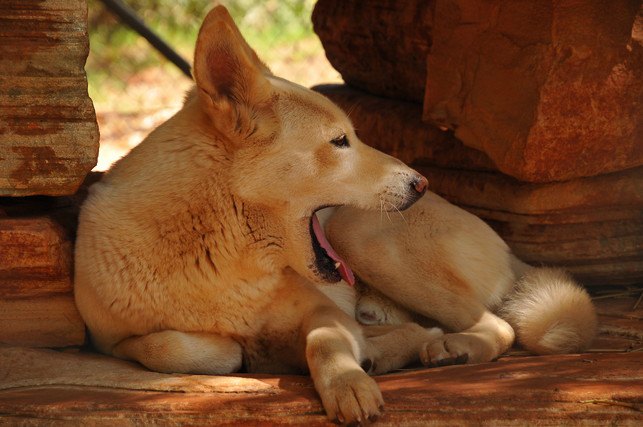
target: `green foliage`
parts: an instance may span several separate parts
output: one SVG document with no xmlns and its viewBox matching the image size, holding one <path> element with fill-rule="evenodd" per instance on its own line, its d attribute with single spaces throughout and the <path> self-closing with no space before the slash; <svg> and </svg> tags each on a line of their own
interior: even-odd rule
<svg viewBox="0 0 643 427">
<path fill-rule="evenodd" d="M 313 36 L 310 18 L 314 0 L 225 0 L 220 2 L 227 7 L 249 43 L 265 56 L 266 52 L 279 46 Z M 127 74 L 150 65 L 157 65 L 161 59 L 142 38 L 119 22 L 104 7 L 98 0 L 89 0 L 89 26 L 92 57 L 88 63 L 88 72 L 97 72 L 108 67 L 116 66 L 118 75 L 122 71 Z M 175 0 L 162 2 L 153 0 L 131 0 L 126 1 L 152 29 L 183 55 L 190 60 L 198 29 L 204 17 L 211 8 L 213 3 L 206 0 Z"/>
<path fill-rule="evenodd" d="M 89 0 L 90 55 L 86 66 L 90 87 L 90 94 L 95 101 L 100 101 L 111 94 L 110 89 L 124 87 L 129 77 L 148 67 L 174 68 L 142 38 L 116 19 L 98 0 Z M 219 2 L 226 6 L 249 43 L 259 52 L 261 57 L 269 63 L 272 59 L 270 53 L 282 46 L 297 42 L 314 36 L 310 19 L 314 0 L 223 0 Z M 137 12 L 144 22 L 190 62 L 199 27 L 203 19 L 214 3 L 208 0 L 124 0 Z M 171 74 L 181 78 L 179 74 L 172 69 Z"/>
<path fill-rule="evenodd" d="M 225 0 L 221 1 L 228 9 L 246 38 L 253 47 L 262 52 L 283 43 L 287 43 L 314 35 L 310 18 L 315 0 L 267 0 L 263 1 L 251 0 Z"/>
</svg>

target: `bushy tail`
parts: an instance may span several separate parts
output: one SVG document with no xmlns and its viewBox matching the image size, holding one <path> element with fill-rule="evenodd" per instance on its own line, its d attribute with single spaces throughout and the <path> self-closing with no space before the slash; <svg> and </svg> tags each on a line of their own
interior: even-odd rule
<svg viewBox="0 0 643 427">
<path fill-rule="evenodd" d="M 564 270 L 551 268 L 536 268 L 524 266 L 523 273 L 514 290 L 508 297 L 499 314 L 514 328 L 518 343 L 528 350 L 537 354 L 553 354 L 581 352 L 589 347 L 597 331 L 597 316 L 592 302 L 587 292 L 581 287 Z"/>
</svg>

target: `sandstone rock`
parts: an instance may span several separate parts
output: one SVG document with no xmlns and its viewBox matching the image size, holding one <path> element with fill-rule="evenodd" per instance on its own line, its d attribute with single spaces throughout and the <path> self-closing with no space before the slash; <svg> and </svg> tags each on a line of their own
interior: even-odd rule
<svg viewBox="0 0 643 427">
<path fill-rule="evenodd" d="M 516 220 L 521 217 L 525 217 L 525 222 L 531 222 L 536 215 L 542 224 L 557 224 L 640 219 L 641 211 L 643 207 L 643 168 L 637 168 L 615 173 L 562 182 L 545 184 L 534 184 L 521 182 L 500 173 L 481 172 L 461 169 L 454 165 L 450 168 L 442 167 L 424 166 L 420 162 L 419 166 L 431 177 L 430 185 L 454 203 L 498 212 L 492 219 Z"/>
<path fill-rule="evenodd" d="M 98 130 L 92 102 L 88 96 L 84 64 L 88 54 L 87 7 L 85 0 L 56 0 L 32 1 L 8 0 L 0 3 L 0 19 L 2 26 L 0 33 L 0 196 L 53 195 L 73 194 L 96 162 L 98 151 Z"/>
<path fill-rule="evenodd" d="M 83 344 L 85 339 L 85 327 L 74 303 L 72 280 L 72 244 L 67 233 L 62 226 L 50 217 L 44 216 L 32 218 L 2 218 L 0 212 L 0 343 L 7 344 L 40 347 L 63 347 Z"/>
<path fill-rule="evenodd" d="M 0 250 L 2 254 L 2 261 L 0 265 L 0 295 L 2 299 L 38 297 L 65 294 L 72 295 L 72 245 L 62 227 L 51 218 L 43 216 L 34 218 L 0 218 Z"/>
<path fill-rule="evenodd" d="M 322 43 L 329 61 L 340 73 L 347 83 L 375 94 L 422 102 L 426 77 L 426 57 L 431 46 L 431 30 L 435 0 L 421 1 L 372 0 L 368 1 L 352 0 L 320 0 L 316 3 L 312 18 L 314 29 Z"/>
<path fill-rule="evenodd" d="M 345 85 L 329 85 L 313 86 L 314 90 L 326 96 L 345 110 L 356 126 L 356 132 L 361 139 L 370 145 L 393 156 L 409 164 L 431 164 L 441 166 L 459 165 L 461 167 L 474 170 L 495 170 L 493 164 L 485 154 L 479 151 L 465 146 L 453 136 L 453 132 L 445 132 L 432 125 L 423 123 L 421 118 L 422 112 L 421 106 L 415 103 L 388 99 L 371 95 L 362 91 L 352 89 Z"/>
<path fill-rule="evenodd" d="M 436 2 L 433 26 L 433 43 L 428 57 L 424 112 L 424 118 L 456 130 L 454 135 L 468 146 L 485 151 L 501 171 L 524 181 L 537 182 L 559 181 L 616 171 L 643 165 L 643 127 L 641 104 L 643 96 L 643 8 L 638 0 L 597 1 L 492 0 L 488 1 L 442 0 Z"/>
<path fill-rule="evenodd" d="M 618 296 L 610 296 L 610 292 L 606 292 L 595 297 L 595 303 L 600 320 L 601 318 L 599 337 L 592 347 L 597 349 L 610 347 L 597 347 L 601 339 L 608 337 L 612 338 L 621 337 L 626 337 L 630 339 L 633 346 L 629 349 L 634 350 L 643 346 L 643 305 L 641 301 L 626 295 Z M 636 291 L 630 293 L 636 297 Z"/>
<path fill-rule="evenodd" d="M 491 162 L 484 154 L 464 146 L 449 132 L 443 132 L 430 125 L 420 122 L 420 105 L 380 98 L 337 86 L 323 86 L 316 88 L 347 111 L 364 141 L 411 164 L 428 177 L 430 189 L 486 220 L 507 242 L 517 255 L 526 261 L 537 265 L 542 263 L 566 267 L 584 283 L 590 285 L 639 283 L 643 278 L 643 223 L 640 218 L 643 207 L 643 168 L 636 168 L 614 173 L 548 184 L 525 183 L 493 170 Z"/>
<path fill-rule="evenodd" d="M 72 280 L 73 276 L 72 253 L 79 206 L 87 192 L 85 186 L 72 197 L 46 197 L 0 198 L 0 343 L 40 347 L 63 347 L 83 344 L 85 340 L 85 327 L 74 303 Z M 99 177 L 93 173 L 85 182 L 89 185 Z"/>
<path fill-rule="evenodd" d="M 278 388 L 256 379 L 239 376 L 222 376 L 167 374 L 150 371 L 138 364 L 92 352 L 65 352 L 17 347 L 0 348 L 0 366 L 7 367 L 4 371 L 0 368 L 3 380 L 0 384 L 0 391 L 18 387 L 36 387 L 46 385 L 56 385 L 78 387 L 111 387 L 132 390 L 195 393 L 242 393 L 275 394 Z M 7 369 L 12 366 L 16 369 Z"/>
<path fill-rule="evenodd" d="M 11 299 L 0 299 L 0 343 L 4 344 L 37 347 L 62 347 L 83 345 L 85 340 L 85 326 L 77 310 L 72 294 L 63 296 L 49 296 L 41 298 Z"/>
<path fill-rule="evenodd" d="M 192 375 L 173 375 L 152 373 L 127 362 L 81 353 L 64 354 L 45 350 L 0 348 L 0 377 L 8 379 L 0 384 L 0 422 L 57 425 L 82 424 L 103 425 L 126 424 L 227 425 L 243 423 L 255 425 L 329 425 L 309 377 L 295 376 L 249 375 L 215 377 Z M 643 378 L 637 353 L 613 353 L 538 357 L 512 357 L 486 364 L 427 369 L 376 377 L 387 406 L 378 424 L 385 426 L 437 424 L 509 424 L 534 425 L 635 423 L 640 417 L 640 397 L 643 393 Z"/>
</svg>

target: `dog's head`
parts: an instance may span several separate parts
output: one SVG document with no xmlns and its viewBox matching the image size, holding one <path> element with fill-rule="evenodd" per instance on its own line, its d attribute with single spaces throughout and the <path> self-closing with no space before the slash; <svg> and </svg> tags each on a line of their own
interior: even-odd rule
<svg viewBox="0 0 643 427">
<path fill-rule="evenodd" d="M 208 14 L 200 31 L 195 52 L 194 70 L 199 102 L 209 118 L 212 129 L 225 143 L 232 159 L 230 186 L 233 193 L 246 201 L 265 207 L 275 221 L 279 221 L 285 238 L 284 263 L 311 280 L 337 281 L 342 277 L 351 283 L 352 273 L 326 241 L 315 215 L 321 207 L 351 205 L 366 209 L 404 210 L 420 198 L 427 188 L 426 179 L 399 161 L 366 145 L 359 140 L 348 117 L 336 106 L 320 94 L 272 75 L 243 38 L 225 8 L 217 7 Z"/>
</svg>

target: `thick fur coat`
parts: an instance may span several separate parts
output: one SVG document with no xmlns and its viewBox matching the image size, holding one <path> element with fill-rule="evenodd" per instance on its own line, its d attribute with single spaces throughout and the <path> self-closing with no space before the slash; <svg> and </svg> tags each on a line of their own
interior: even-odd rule
<svg viewBox="0 0 643 427">
<path fill-rule="evenodd" d="M 75 257 L 75 298 L 96 347 L 104 353 L 137 361 L 155 371 L 212 374 L 232 373 L 243 367 L 250 372 L 310 372 L 329 417 L 347 423 L 377 418 L 383 403 L 377 384 L 364 372 L 382 373 L 419 359 L 422 348 L 442 333 L 438 330 L 427 330 L 411 323 L 396 327 L 362 327 L 328 298 L 316 284 L 352 278 L 348 269 L 328 245 L 314 214 L 324 206 L 350 205 L 367 209 L 405 209 L 421 197 L 427 186 L 427 179 L 397 160 L 361 143 L 344 113 L 323 96 L 272 75 L 243 38 L 225 8 L 219 6 L 207 15 L 197 39 L 194 63 L 195 89 L 188 95 L 184 107 L 121 160 L 93 188 L 81 211 Z"/>
</svg>

